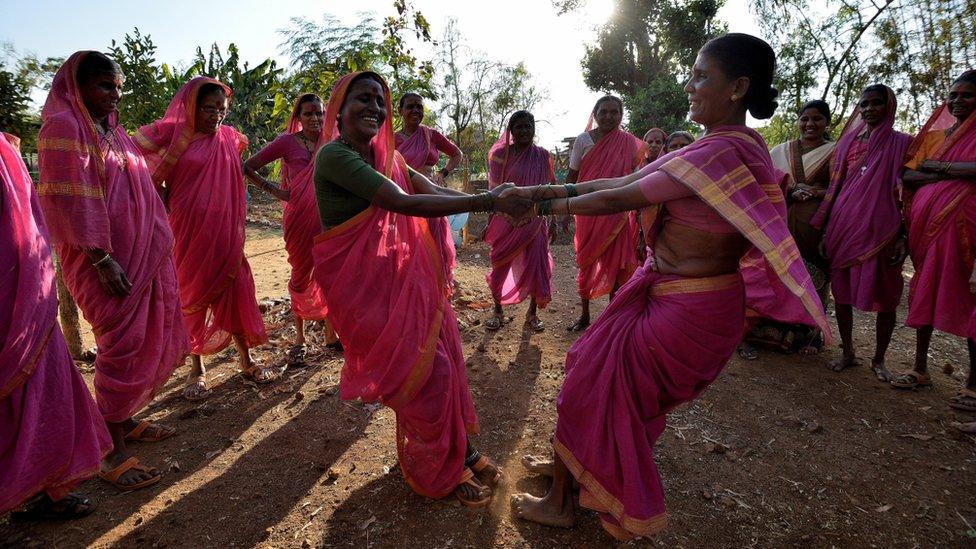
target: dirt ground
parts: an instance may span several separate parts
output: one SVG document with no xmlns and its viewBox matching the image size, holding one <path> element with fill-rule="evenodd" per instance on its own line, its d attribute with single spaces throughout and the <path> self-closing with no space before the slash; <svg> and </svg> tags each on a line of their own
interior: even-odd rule
<svg viewBox="0 0 976 549">
<path fill-rule="evenodd" d="M 557 268 L 553 303 L 540 314 L 549 329 L 539 335 L 523 329 L 524 304 L 506 311 L 514 319 L 495 334 L 483 329 L 489 295 L 483 276 L 488 266 L 486 245 L 472 244 L 460 250 L 456 300 L 471 384 L 484 430 L 475 443 L 507 470 L 507 484 L 487 511 L 469 511 L 450 501 L 436 502 L 414 495 L 403 481 L 396 463 L 393 413 L 379 406 L 340 401 L 337 396 L 341 357 L 326 351 L 316 328 L 308 368 L 287 370 L 279 383 L 259 388 L 236 375 L 233 350 L 212 357 L 216 387 L 210 400 L 194 404 L 178 398 L 187 369 L 182 367 L 143 416 L 178 427 L 178 437 L 137 447 L 139 457 L 166 472 L 161 484 L 123 496 L 96 479 L 80 487 L 100 508 L 87 519 L 63 524 L 24 525 L 0 520 L 0 545 L 23 547 L 488 547 L 600 547 L 613 545 L 590 512 L 579 512 L 575 530 L 552 529 L 514 519 L 508 502 L 511 491 L 544 492 L 544 480 L 526 474 L 519 461 L 522 454 L 547 452 L 565 353 L 576 337 L 565 330 L 577 314 L 572 247 L 565 240 L 553 247 Z M 665 481 L 671 527 L 655 539 L 632 542 L 636 546 L 687 547 L 976 547 L 976 441 L 951 429 L 950 421 L 976 419 L 950 410 L 945 403 L 963 381 L 966 355 L 963 341 L 937 333 L 931 349 L 934 388 L 901 392 L 879 383 L 865 366 L 837 374 L 826 371 L 824 362 L 840 353 L 835 346 L 812 358 L 765 353 L 754 363 L 734 358 L 723 375 L 697 401 L 676 410 L 657 450 L 657 461 Z M 293 333 L 286 304 L 288 268 L 279 232 L 271 222 L 249 225 L 247 249 L 273 341 L 256 352 L 266 364 L 281 364 Z M 908 367 L 913 356 L 914 332 L 900 325 L 888 356 L 891 367 Z M 856 316 L 858 354 L 868 359 L 873 349 L 873 319 L 868 315 Z M 81 365 L 90 379 L 91 366 Z"/>
</svg>

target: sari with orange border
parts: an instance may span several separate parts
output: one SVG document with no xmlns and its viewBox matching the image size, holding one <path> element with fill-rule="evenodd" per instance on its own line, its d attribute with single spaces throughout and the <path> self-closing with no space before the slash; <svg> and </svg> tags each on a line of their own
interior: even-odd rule
<svg viewBox="0 0 976 549">
<path fill-rule="evenodd" d="M 152 171 L 153 182 L 160 186 L 165 182 L 168 193 L 169 221 L 175 237 L 174 253 L 184 317 L 191 339 L 192 353 L 199 355 L 213 354 L 226 347 L 234 336 L 241 336 L 250 348 L 269 341 L 257 302 L 253 276 L 244 252 L 246 211 L 246 192 L 240 156 L 247 146 L 248 139 L 231 126 L 220 125 L 216 133 L 204 134 L 194 129 L 199 87 L 208 84 L 220 85 L 229 99 L 233 92 L 223 83 L 208 77 L 196 77 L 183 86 L 173 99 L 162 119 L 140 128 L 134 138 L 143 151 Z"/>
<path fill-rule="evenodd" d="M 112 448 L 111 437 L 83 378 L 75 366 L 57 322 L 57 298 L 49 239 L 31 179 L 16 147 L 16 138 L 0 132 L 0 265 L 0 367 L 0 479 L 0 517 L 43 490 L 54 501 L 63 498 L 78 484 L 98 471 L 101 460 Z"/>
<path fill-rule="evenodd" d="M 109 115 L 110 130 L 102 137 L 83 102 L 76 80 L 77 67 L 88 52 L 76 52 L 57 72 L 42 112 L 43 123 L 38 140 L 41 181 L 38 188 L 42 208 L 61 262 L 65 283 L 94 332 L 97 348 L 94 383 L 96 400 L 105 421 L 118 423 L 129 419 L 153 398 L 189 352 L 187 336 L 180 310 L 180 302 L 172 256 L 173 235 L 143 155 L 118 123 L 118 113 Z M 110 253 L 133 287 L 129 294 L 121 297 L 107 294 L 85 250 L 100 249 Z"/>
<path fill-rule="evenodd" d="M 667 526 L 663 488 L 654 459 L 654 444 L 665 429 L 666 416 L 673 408 L 698 396 L 722 371 L 741 339 L 745 312 L 745 288 L 739 272 L 699 279 L 656 272 L 652 257 L 619 292 L 599 319 L 572 346 L 566 359 L 566 379 L 557 400 L 558 418 L 553 447 L 580 485 L 580 504 L 599 512 L 603 527 L 620 540 L 653 535 Z M 655 160 L 641 171 L 644 176 L 660 169 L 690 190 L 751 242 L 753 253 L 763 256 L 769 285 L 779 287 L 801 304 L 806 313 L 804 323 L 818 327 L 829 336 L 828 321 L 787 226 L 778 183 L 781 176 L 772 166 L 765 143 L 755 131 L 743 126 L 721 127 L 690 146 Z M 663 224 L 660 205 L 648 208 L 654 221 L 647 236 L 654 242 Z"/>
<path fill-rule="evenodd" d="M 574 241 L 578 265 L 577 284 L 581 298 L 591 300 L 610 293 L 629 279 L 638 265 L 635 246 L 637 233 L 636 216 L 631 211 L 617 214 L 594 216 L 575 216 L 576 226 Z M 579 171 L 578 182 L 630 175 L 640 163 L 645 150 L 642 140 L 618 128 L 603 136 L 583 157 Z"/>
<path fill-rule="evenodd" d="M 976 316 L 976 298 L 969 288 L 969 280 L 974 268 L 976 253 L 976 182 L 970 180 L 950 179 L 927 184 L 912 192 L 906 192 L 904 208 L 909 238 L 909 248 L 915 270 L 909 286 L 909 310 L 905 325 L 915 328 L 930 326 L 945 332 L 976 340 L 976 323 L 970 321 Z M 915 170 L 924 159 L 948 162 L 976 162 L 976 116 L 971 115 L 956 128 L 956 120 L 949 112 L 947 105 L 942 105 L 933 115 L 909 147 L 910 160 L 906 167 Z"/>
<path fill-rule="evenodd" d="M 494 298 L 502 305 L 518 304 L 527 298 L 532 298 L 540 308 L 545 308 L 551 300 L 552 290 L 551 286 L 553 262 L 549 247 L 549 232 L 546 220 L 540 217 L 534 218 L 527 224 L 517 227 L 502 215 L 492 215 L 486 229 L 485 240 L 490 246 L 491 269 L 486 275 L 486 280 Z M 536 185 L 542 182 L 555 183 L 555 178 L 551 155 L 543 148 L 533 144 L 517 155 L 511 152 L 514 146 L 509 131 L 505 130 L 488 155 L 490 189 L 509 181 L 519 186 Z"/>
<path fill-rule="evenodd" d="M 450 494 L 461 481 L 467 449 L 467 436 L 478 432 L 478 422 L 468 384 L 456 318 L 444 289 L 445 280 L 441 257 L 426 219 L 407 216 L 371 206 L 349 220 L 318 235 L 314 249 L 315 275 L 329 303 L 329 318 L 343 342 L 345 361 L 341 374 L 340 397 L 382 403 L 396 411 L 398 457 L 403 474 L 415 493 L 438 499 Z M 378 135 L 372 140 L 376 170 L 397 184 L 405 193 L 413 193 L 406 164 L 393 145 L 392 115 L 389 89 L 384 85 L 388 115 Z M 333 90 L 325 113 L 326 135 L 339 137 L 335 122 L 350 83 L 360 73 L 351 73 L 341 78 Z"/>
</svg>

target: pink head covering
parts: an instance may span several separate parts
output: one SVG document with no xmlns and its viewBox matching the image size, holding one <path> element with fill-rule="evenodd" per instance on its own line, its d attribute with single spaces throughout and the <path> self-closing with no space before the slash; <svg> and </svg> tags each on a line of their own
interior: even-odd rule
<svg viewBox="0 0 976 549">
<path fill-rule="evenodd" d="M 135 140 L 143 150 L 148 165 L 152 173 L 153 181 L 158 185 L 164 182 L 179 159 L 185 151 L 196 131 L 195 126 L 198 94 L 201 87 L 207 84 L 215 84 L 221 87 L 229 100 L 234 96 L 229 86 L 213 78 L 201 76 L 192 79 L 178 91 L 161 119 L 140 128 L 134 136 Z"/>
<path fill-rule="evenodd" d="M 385 95 L 386 121 L 382 124 L 379 133 L 371 140 L 376 164 L 374 168 L 379 172 L 392 179 L 391 175 L 393 171 L 400 163 L 394 162 L 395 142 L 395 133 L 392 126 L 393 114 L 390 89 L 383 78 L 371 71 L 364 71 L 350 73 L 342 77 L 335 85 L 328 101 L 323 127 L 323 133 L 329 142 L 339 137 L 339 116 L 351 83 L 361 77 L 366 78 L 372 77 L 381 84 Z"/>
</svg>

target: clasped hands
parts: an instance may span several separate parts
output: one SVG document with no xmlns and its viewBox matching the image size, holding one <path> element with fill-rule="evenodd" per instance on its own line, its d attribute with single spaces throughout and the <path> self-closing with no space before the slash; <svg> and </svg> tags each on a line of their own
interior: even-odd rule
<svg viewBox="0 0 976 549">
<path fill-rule="evenodd" d="M 518 187 L 512 183 L 503 183 L 490 191 L 494 198 L 494 211 L 502 216 L 516 227 L 520 227 L 528 223 L 537 215 L 534 206 L 532 187 Z"/>
</svg>

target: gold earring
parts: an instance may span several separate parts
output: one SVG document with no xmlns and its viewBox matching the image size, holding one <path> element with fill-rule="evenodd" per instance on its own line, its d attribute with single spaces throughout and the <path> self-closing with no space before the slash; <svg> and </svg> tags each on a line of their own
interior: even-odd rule
<svg viewBox="0 0 976 549">
<path fill-rule="evenodd" d="M 738 95 L 733 94 L 731 97 L 731 101 L 734 102 L 738 100 Z"/>
</svg>

